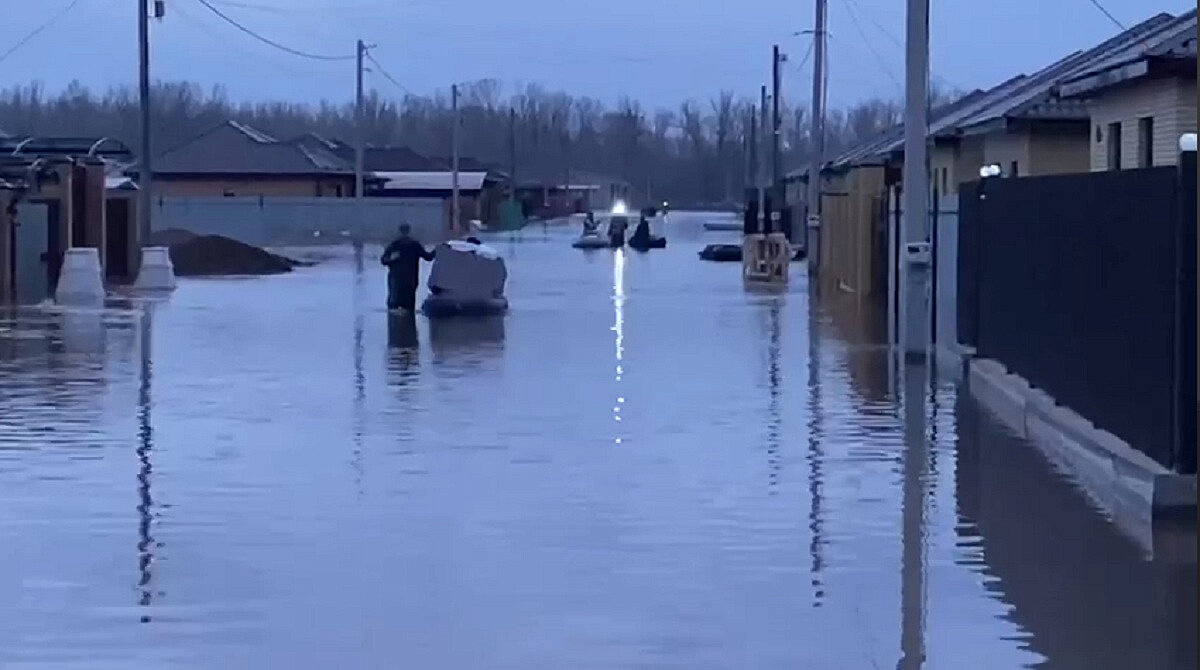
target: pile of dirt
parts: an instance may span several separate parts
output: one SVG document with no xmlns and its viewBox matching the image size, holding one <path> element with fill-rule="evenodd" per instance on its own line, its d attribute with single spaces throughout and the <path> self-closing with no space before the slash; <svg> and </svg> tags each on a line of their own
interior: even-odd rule
<svg viewBox="0 0 1200 670">
<path fill-rule="evenodd" d="M 169 246 L 169 252 L 177 276 L 252 275 L 265 275 L 287 273 L 302 263 L 229 238 L 217 235 L 193 236 L 189 239 Z"/>
</svg>

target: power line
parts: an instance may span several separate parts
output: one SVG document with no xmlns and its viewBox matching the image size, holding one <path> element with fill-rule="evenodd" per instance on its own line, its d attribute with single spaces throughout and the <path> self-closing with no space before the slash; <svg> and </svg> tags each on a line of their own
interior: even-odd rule
<svg viewBox="0 0 1200 670">
<path fill-rule="evenodd" d="M 219 44 L 231 46 L 244 54 L 259 58 L 285 72 L 295 75 L 311 74 L 293 68 L 287 67 L 273 59 L 266 58 L 239 44 L 230 45 L 228 40 L 202 21 L 183 9 L 183 5 L 173 5 L 171 11 L 181 17 L 187 23 L 199 30 Z"/>
<path fill-rule="evenodd" d="M 886 60 L 882 56 L 874 47 L 861 25 L 854 10 L 850 0 L 843 0 L 843 3 L 846 8 L 855 29 L 862 39 L 864 45 L 867 49 L 875 58 L 883 71 L 902 92 L 904 90 L 899 80 L 892 71 Z"/>
<path fill-rule="evenodd" d="M 1123 31 L 1127 30 L 1127 27 L 1120 21 L 1106 8 L 1103 5 L 1099 0 L 1090 0 L 1090 2 L 1110 20 L 1114 24 Z"/>
<path fill-rule="evenodd" d="M 0 61 L 4 61 L 9 56 L 63 17 L 76 7 L 81 0 L 72 0 L 67 5 L 45 22 L 32 30 L 7 50 L 0 55 Z"/>
<path fill-rule="evenodd" d="M 406 94 L 413 95 L 411 91 L 404 86 L 385 69 L 373 56 L 368 50 L 365 54 L 365 56 L 375 67 L 375 71 L 396 87 Z"/>
<path fill-rule="evenodd" d="M 343 56 L 334 56 L 309 53 L 292 48 L 265 37 L 250 29 L 225 14 L 208 0 L 195 0 L 198 2 L 223 20 L 242 32 L 261 42 L 290 54 L 300 57 L 316 60 L 331 61 L 353 60 L 357 57 L 353 55 Z"/>
<path fill-rule="evenodd" d="M 890 41 L 900 49 L 904 51 L 906 47 L 904 42 L 867 12 L 863 8 L 856 0 L 843 0 L 847 5 L 848 11 L 851 5 L 855 8 Z M 929 76 L 940 81 L 942 84 L 952 88 L 958 88 L 953 82 L 935 72 L 930 69 Z"/>
</svg>

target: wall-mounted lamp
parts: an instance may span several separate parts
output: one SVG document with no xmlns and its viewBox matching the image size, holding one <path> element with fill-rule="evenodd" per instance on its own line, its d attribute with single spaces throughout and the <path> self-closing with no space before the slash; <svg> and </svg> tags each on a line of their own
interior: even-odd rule
<svg viewBox="0 0 1200 670">
<path fill-rule="evenodd" d="M 1193 152 L 1197 151 L 1197 133 L 1185 133 L 1179 137 L 1179 148 L 1181 152 Z"/>
<path fill-rule="evenodd" d="M 980 168 L 979 173 L 981 178 L 997 177 L 1001 175 L 1002 171 L 1000 165 L 996 164 L 988 164 L 990 165 L 985 165 Z"/>
</svg>

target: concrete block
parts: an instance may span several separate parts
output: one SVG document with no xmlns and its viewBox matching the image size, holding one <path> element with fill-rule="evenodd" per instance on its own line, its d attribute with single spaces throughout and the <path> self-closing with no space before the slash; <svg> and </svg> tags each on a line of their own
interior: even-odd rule
<svg viewBox="0 0 1200 670">
<path fill-rule="evenodd" d="M 98 307 L 102 306 L 106 295 L 98 250 L 90 247 L 79 247 L 66 250 L 60 272 L 55 294 L 55 302 L 61 305 Z"/>
<path fill-rule="evenodd" d="M 1002 366 L 995 362 L 987 359 L 974 359 L 969 363 L 968 385 L 969 391 L 979 399 L 981 403 L 991 411 L 1004 426 L 1018 436 L 1023 438 L 1027 436 L 1025 417 L 1025 389 L 1017 382 L 1018 378 L 1005 372 Z"/>
<path fill-rule="evenodd" d="M 141 263 L 135 283 L 135 289 L 142 291 L 170 291 L 176 287 L 176 279 L 173 264 L 170 257 L 168 247 L 147 247 L 142 250 Z"/>
</svg>

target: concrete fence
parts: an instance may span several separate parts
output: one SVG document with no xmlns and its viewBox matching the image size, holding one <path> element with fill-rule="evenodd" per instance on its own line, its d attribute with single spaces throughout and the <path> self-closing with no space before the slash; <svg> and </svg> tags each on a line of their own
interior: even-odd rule
<svg viewBox="0 0 1200 670">
<path fill-rule="evenodd" d="M 183 229 L 199 234 L 216 234 L 259 246 L 326 241 L 332 239 L 359 237 L 367 241 L 382 241 L 392 239 L 400 222 L 412 225 L 414 236 L 428 244 L 446 239 L 447 217 L 444 202 L 438 198 L 418 199 L 368 198 L 360 202 L 350 198 L 287 197 L 163 197 L 156 200 L 152 223 L 153 230 Z"/>
</svg>

